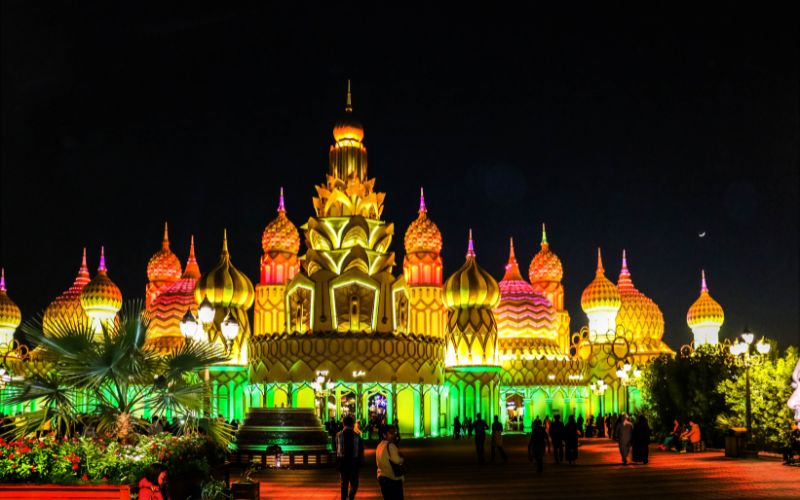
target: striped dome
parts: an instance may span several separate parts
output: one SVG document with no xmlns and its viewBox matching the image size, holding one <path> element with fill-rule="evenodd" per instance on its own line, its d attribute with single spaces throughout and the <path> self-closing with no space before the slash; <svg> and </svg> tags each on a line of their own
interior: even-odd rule
<svg viewBox="0 0 800 500">
<path fill-rule="evenodd" d="M 621 304 L 616 319 L 616 324 L 622 327 L 623 331 L 631 334 L 634 342 L 641 346 L 646 345 L 657 344 L 663 336 L 664 330 L 664 317 L 658 305 L 635 287 L 633 283 L 627 265 L 626 254 L 623 249 L 622 265 L 617 285 L 621 299 Z"/>
<path fill-rule="evenodd" d="M 562 264 L 558 256 L 550 250 L 547 238 L 545 225 L 543 223 L 542 230 L 541 250 L 534 256 L 529 268 L 529 279 L 531 283 L 544 282 L 560 282 L 563 277 L 563 271 Z"/>
<path fill-rule="evenodd" d="M 181 273 L 181 265 L 177 256 L 171 251 L 169 246 L 168 229 L 167 223 L 165 223 L 162 244 L 162 248 L 151 257 L 148 263 L 147 270 L 147 275 L 150 282 L 172 282 L 180 279 Z"/>
<path fill-rule="evenodd" d="M 108 276 L 104 255 L 104 248 L 101 246 L 101 251 L 100 262 L 97 273 L 93 279 L 82 288 L 80 300 L 81 305 L 86 313 L 90 318 L 101 319 L 112 319 L 121 308 L 122 304 L 122 295 L 120 290 Z"/>
<path fill-rule="evenodd" d="M 584 312 L 590 312 L 596 309 L 619 309 L 621 304 L 621 297 L 618 288 L 610 281 L 605 277 L 600 250 L 598 247 L 598 262 L 595 279 L 589 284 L 583 292 L 581 298 L 581 306 Z"/>
<path fill-rule="evenodd" d="M 4 269 L 0 270 L 0 343 L 8 348 L 13 340 L 13 334 L 21 322 L 21 312 L 19 308 L 8 295 L 5 284 Z"/>
<path fill-rule="evenodd" d="M 714 325 L 721 326 L 724 321 L 724 312 L 720 304 L 710 296 L 706 282 L 704 271 L 701 271 L 701 292 L 698 298 L 689 309 L 687 313 L 687 323 L 690 328 L 699 325 Z"/>
<path fill-rule="evenodd" d="M 498 304 L 493 310 L 497 323 L 498 337 L 503 338 L 528 337 L 555 337 L 557 320 L 556 313 L 552 305 L 548 299 L 535 291 L 533 287 L 522 278 L 515 256 L 513 238 L 510 243 L 510 253 L 504 277 L 498 284 L 500 292 L 500 300 Z"/>
<path fill-rule="evenodd" d="M 443 301 L 445 306 L 450 309 L 484 308 L 494 308 L 500 300 L 500 292 L 498 284 L 492 276 L 477 264 L 474 251 L 471 230 L 470 231 L 467 257 L 464 265 L 447 279 L 444 285 L 444 294 Z"/>
<path fill-rule="evenodd" d="M 150 336 L 151 340 L 162 337 L 183 337 L 180 328 L 180 322 L 187 310 L 191 310 L 196 317 L 198 307 L 194 292 L 197 282 L 200 277 L 199 267 L 195 257 L 193 236 L 192 235 L 189 255 L 184 272 L 179 280 L 165 288 L 152 303 L 150 311 L 151 316 L 150 329 Z"/>
<path fill-rule="evenodd" d="M 249 309 L 253 304 L 255 296 L 253 284 L 246 275 L 234 267 L 231 261 L 227 243 L 227 232 L 224 236 L 222 253 L 216 266 L 198 280 L 195 290 L 195 300 L 199 305 L 206 297 L 214 307 L 228 307 Z"/>
<path fill-rule="evenodd" d="M 296 227 L 287 217 L 284 203 L 283 188 L 281 188 L 278 210 L 278 216 L 267 225 L 262 236 L 262 247 L 265 254 L 270 252 L 279 251 L 294 254 L 298 253 L 300 245 L 300 238 L 299 233 Z"/>
<path fill-rule="evenodd" d="M 406 253 L 426 252 L 433 253 L 440 253 L 442 248 L 442 236 L 436 224 L 428 217 L 424 199 L 424 193 L 421 188 L 420 197 L 420 205 L 418 218 L 411 223 L 405 234 L 404 244 Z"/>
<path fill-rule="evenodd" d="M 52 333 L 56 323 L 74 324 L 83 321 L 86 316 L 81 304 L 81 293 L 83 289 L 91 280 L 86 261 L 86 250 L 84 247 L 81 266 L 75 279 L 71 287 L 65 291 L 48 305 L 43 316 L 43 326 L 44 332 L 48 334 Z"/>
</svg>

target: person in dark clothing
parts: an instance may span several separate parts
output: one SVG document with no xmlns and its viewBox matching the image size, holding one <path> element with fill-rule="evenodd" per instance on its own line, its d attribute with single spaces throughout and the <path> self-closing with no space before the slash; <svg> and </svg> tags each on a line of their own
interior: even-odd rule
<svg viewBox="0 0 800 500">
<path fill-rule="evenodd" d="M 582 415 L 578 416 L 576 421 L 578 432 L 581 437 L 584 433 L 584 427 L 583 429 L 584 424 L 584 420 Z"/>
<path fill-rule="evenodd" d="M 492 432 L 491 437 L 491 462 L 495 463 L 496 453 L 498 450 L 504 462 L 507 462 L 507 456 L 503 446 L 503 439 L 502 435 L 503 427 L 499 421 L 499 417 L 495 414 L 493 423 L 491 428 Z"/>
<path fill-rule="evenodd" d="M 563 437 L 567 463 L 572 464 L 577 459 L 578 451 L 578 430 L 574 415 L 571 415 L 565 427 L 564 426 Z"/>
<path fill-rule="evenodd" d="M 553 422 L 550 424 L 549 435 L 552 447 L 555 464 L 560 464 L 564 459 L 564 425 L 561 421 L 560 415 L 555 415 Z"/>
<path fill-rule="evenodd" d="M 476 450 L 478 457 L 478 462 L 483 465 L 484 462 L 484 449 L 486 432 L 489 428 L 488 424 L 481 418 L 481 414 L 477 412 L 476 418 L 471 425 L 475 435 L 475 440 Z"/>
<path fill-rule="evenodd" d="M 529 460 L 536 460 L 537 474 L 541 477 L 543 470 L 543 466 L 545 451 L 548 446 L 548 437 L 542 425 L 540 420 L 537 419 L 534 424 L 530 440 L 528 446 Z"/>
<path fill-rule="evenodd" d="M 649 447 L 651 431 L 646 418 L 644 415 L 640 415 L 633 429 L 632 448 L 632 461 L 647 464 L 649 455 Z"/>
<path fill-rule="evenodd" d="M 604 416 L 601 414 L 596 418 L 597 437 L 601 438 L 605 437 L 605 433 L 606 425 Z"/>
<path fill-rule="evenodd" d="M 792 426 L 792 430 L 789 435 L 788 441 L 783 450 L 783 455 L 784 465 L 788 465 L 796 463 L 794 459 L 794 455 L 800 455 L 800 430 L 796 422 Z"/>
<path fill-rule="evenodd" d="M 354 418 L 350 415 L 346 415 L 343 420 L 344 428 L 335 435 L 336 460 L 340 475 L 341 497 L 342 500 L 354 500 L 359 484 L 359 467 L 363 463 L 364 451 L 363 442 L 359 434 L 354 431 Z"/>
<path fill-rule="evenodd" d="M 461 424 L 460 420 L 458 416 L 456 416 L 454 420 L 453 426 L 454 430 L 454 439 L 458 440 L 459 438 L 460 440 L 461 430 Z"/>
</svg>

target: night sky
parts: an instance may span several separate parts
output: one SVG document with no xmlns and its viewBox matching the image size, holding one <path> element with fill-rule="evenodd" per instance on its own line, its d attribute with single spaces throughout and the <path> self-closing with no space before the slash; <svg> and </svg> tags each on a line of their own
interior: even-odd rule
<svg viewBox="0 0 800 500">
<path fill-rule="evenodd" d="M 685 13 L 587 10 L 573 4 L 566 12 L 433 9 L 428 5 L 389 12 L 349 3 L 306 11 L 259 6 L 147 10 L 139 4 L 8 1 L 2 3 L 2 143 L 0 263 L 5 268 L 9 293 L 29 318 L 72 284 L 86 245 L 93 274 L 104 243 L 110 275 L 128 298 L 143 297 L 148 259 L 160 246 L 163 223 L 169 220 L 172 248 L 184 263 L 191 234 L 195 234 L 201 271 L 217 262 L 223 229 L 227 227 L 233 263 L 257 282 L 263 228 L 275 215 L 279 186 L 285 186 L 288 215 L 299 227 L 312 213 L 313 186 L 324 181 L 332 126 L 344 109 L 346 78 L 352 78 L 354 111 L 365 126 L 370 175 L 387 194 L 384 218 L 395 223 L 393 248 L 402 264 L 402 236 L 417 211 L 419 187 L 424 185 L 429 213 L 443 232 L 446 275 L 463 264 L 468 228 L 473 228 L 479 264 L 501 278 L 511 235 L 525 275 L 540 238 L 539 224 L 546 221 L 551 246 L 565 265 L 566 300 L 574 331 L 587 322 L 580 308 L 580 292 L 594 277 L 597 245 L 602 246 L 608 278 L 616 281 L 624 247 L 635 285 L 660 305 L 666 320 L 665 340 L 675 349 L 691 339 L 684 315 L 699 293 L 701 267 L 706 269 L 711 293 L 726 310 L 722 336 L 738 335 L 746 324 L 756 333 L 798 345 L 798 234 L 799 54 L 796 18 L 786 13 L 723 10 Z"/>
</svg>

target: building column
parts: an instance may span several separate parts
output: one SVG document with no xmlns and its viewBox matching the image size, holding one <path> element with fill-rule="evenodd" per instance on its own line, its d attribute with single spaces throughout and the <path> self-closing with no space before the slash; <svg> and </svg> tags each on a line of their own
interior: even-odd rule
<svg viewBox="0 0 800 500">
<path fill-rule="evenodd" d="M 440 414 L 439 405 L 439 388 L 435 386 L 431 388 L 430 397 L 430 406 L 429 410 L 430 418 L 430 435 L 436 438 L 439 434 L 439 412 Z"/>
<path fill-rule="evenodd" d="M 424 434 L 424 418 L 423 414 L 424 408 L 424 404 L 421 385 L 417 383 L 416 387 L 412 387 L 414 409 L 413 410 L 414 420 L 413 431 L 415 437 L 420 437 L 421 434 Z"/>
<path fill-rule="evenodd" d="M 567 420 L 572 413 L 571 406 L 571 399 L 566 396 L 562 399 L 564 399 L 564 419 Z"/>
<path fill-rule="evenodd" d="M 526 388 L 525 393 L 523 400 L 523 431 L 527 432 L 532 429 L 533 416 L 532 415 L 534 410 L 533 399 L 532 395 L 530 394 L 530 390 Z"/>
<path fill-rule="evenodd" d="M 552 410 L 552 404 L 553 400 L 552 397 L 546 397 L 546 415 L 550 417 L 551 421 L 553 419 Z"/>
</svg>

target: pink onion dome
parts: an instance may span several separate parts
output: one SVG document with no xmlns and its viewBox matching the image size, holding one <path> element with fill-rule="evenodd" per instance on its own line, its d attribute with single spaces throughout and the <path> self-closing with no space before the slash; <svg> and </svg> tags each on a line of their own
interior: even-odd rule
<svg viewBox="0 0 800 500">
<path fill-rule="evenodd" d="M 22 319 L 20 309 L 14 301 L 8 295 L 5 280 L 4 269 L 0 269 L 0 345 L 4 350 L 10 348 L 13 341 L 13 335 L 15 331 L 20 324 Z"/>
<path fill-rule="evenodd" d="M 164 232 L 161 249 L 154 254 L 149 260 L 147 268 L 147 275 L 150 282 L 172 282 L 178 280 L 181 275 L 181 265 L 177 256 L 170 250 L 168 232 L 168 226 L 165 221 Z"/>
<path fill-rule="evenodd" d="M 157 339 L 169 336 L 178 340 L 171 343 L 167 342 L 165 347 L 170 347 L 176 344 L 179 345 L 182 340 L 182 334 L 180 330 L 180 323 L 187 310 L 191 310 L 196 316 L 198 307 L 195 297 L 194 291 L 200 275 L 199 267 L 195 258 L 194 247 L 194 240 L 192 235 L 189 255 L 184 273 L 179 280 L 165 288 L 151 304 L 150 339 L 157 344 L 165 344 Z"/>
<path fill-rule="evenodd" d="M 444 292 L 443 301 L 445 306 L 450 309 L 484 308 L 494 308 L 500 300 L 500 292 L 498 284 L 490 274 L 477 264 L 471 230 L 470 228 L 468 250 L 464 265 L 447 279 L 444 285 Z"/>
<path fill-rule="evenodd" d="M 65 324 L 74 324 L 82 322 L 85 318 L 85 313 L 81 305 L 81 293 L 83 289 L 91 280 L 86 259 L 86 247 L 83 250 L 82 262 L 77 275 L 71 287 L 66 290 L 48 305 L 43 316 L 43 327 L 45 333 L 53 333 L 56 323 Z"/>
<path fill-rule="evenodd" d="M 531 283 L 544 282 L 560 282 L 563 277 L 563 269 L 562 264 L 558 256 L 550 250 L 549 244 L 547 238 L 545 226 L 543 222 L 542 227 L 542 235 L 540 251 L 534 257 L 529 268 L 529 279 Z"/>
<path fill-rule="evenodd" d="M 420 205 L 417 218 L 410 225 L 405 234 L 404 243 L 406 253 L 412 253 L 423 252 L 440 254 L 442 247 L 442 237 L 438 227 L 427 215 L 427 211 L 424 198 L 424 192 L 421 187 L 420 192 Z"/>
<path fill-rule="evenodd" d="M 294 254 L 298 253 L 300 245 L 300 237 L 297 227 L 287 218 L 284 200 L 283 188 L 281 186 L 280 191 L 279 203 L 277 211 L 278 215 L 266 227 L 262 236 L 262 247 L 265 254 L 277 251 Z"/>
<path fill-rule="evenodd" d="M 658 305 L 635 287 L 632 281 L 630 272 L 627 265 L 626 253 L 623 249 L 622 265 L 617 285 L 621 300 L 621 305 L 616 317 L 616 325 L 622 327 L 624 332 L 631 334 L 634 341 L 641 346 L 657 344 L 663 336 L 664 330 L 664 317 Z"/>
<path fill-rule="evenodd" d="M 700 295 L 688 310 L 687 315 L 687 323 L 689 327 L 693 327 L 701 325 L 712 325 L 721 326 L 724 321 L 724 312 L 720 304 L 714 299 L 710 295 L 707 285 L 704 270 L 701 270 L 701 290 Z"/>
<path fill-rule="evenodd" d="M 583 292 L 581 298 L 581 306 L 584 312 L 590 312 L 596 309 L 619 309 L 621 304 L 621 299 L 619 290 L 611 281 L 606 278 L 604 271 L 600 249 L 598 247 L 598 261 L 595 278 L 586 288 Z"/>
<path fill-rule="evenodd" d="M 116 316 L 122 305 L 122 294 L 120 290 L 113 281 L 109 278 L 106 267 L 103 247 L 101 247 L 100 263 L 95 277 L 87 284 L 83 288 L 81 292 L 81 304 L 88 317 L 95 319 L 110 319 Z"/>
</svg>

